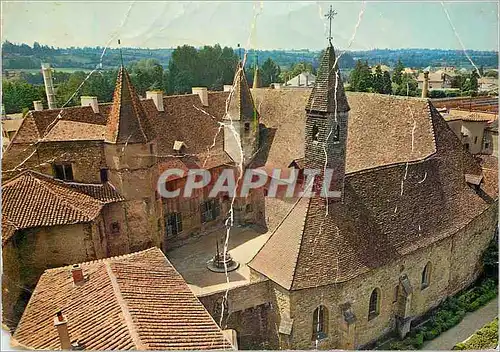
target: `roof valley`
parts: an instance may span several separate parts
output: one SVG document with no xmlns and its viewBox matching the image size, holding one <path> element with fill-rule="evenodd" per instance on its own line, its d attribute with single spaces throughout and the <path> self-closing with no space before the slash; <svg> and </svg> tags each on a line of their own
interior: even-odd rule
<svg viewBox="0 0 500 352">
<path fill-rule="evenodd" d="M 109 262 L 106 260 L 102 262 L 104 264 L 110 281 L 113 289 L 114 294 L 122 312 L 124 320 L 126 324 L 131 337 L 135 345 L 138 350 L 146 350 L 147 346 L 143 343 L 138 333 L 135 325 L 134 320 L 128 308 L 128 306 L 122 294 L 116 277 L 112 270 Z"/>
</svg>

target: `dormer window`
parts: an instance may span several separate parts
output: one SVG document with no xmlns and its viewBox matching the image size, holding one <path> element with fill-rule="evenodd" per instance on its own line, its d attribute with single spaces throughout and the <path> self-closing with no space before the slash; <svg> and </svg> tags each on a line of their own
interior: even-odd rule
<svg viewBox="0 0 500 352">
<path fill-rule="evenodd" d="M 73 181 L 73 174 L 72 167 L 71 163 L 57 163 L 53 164 L 53 169 L 54 177 L 61 180 L 72 181 Z"/>
<path fill-rule="evenodd" d="M 316 124 L 315 124 L 312 129 L 312 140 L 315 142 L 317 142 L 319 137 L 319 129 Z"/>
<path fill-rule="evenodd" d="M 186 148 L 186 146 L 184 142 L 182 141 L 178 141 L 176 140 L 173 147 L 174 151 L 178 154 L 184 153 Z"/>
</svg>

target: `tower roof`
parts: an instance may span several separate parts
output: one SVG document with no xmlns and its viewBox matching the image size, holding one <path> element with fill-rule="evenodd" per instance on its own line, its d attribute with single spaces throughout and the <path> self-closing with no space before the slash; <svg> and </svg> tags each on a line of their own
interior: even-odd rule
<svg viewBox="0 0 500 352">
<path fill-rule="evenodd" d="M 239 120 L 248 119 L 258 116 L 248 84 L 241 60 L 238 64 L 233 83 L 233 90 L 229 96 L 228 111 L 229 118 L 233 120 Z"/>
<path fill-rule="evenodd" d="M 155 135 L 146 116 L 139 98 L 131 82 L 129 74 L 122 65 L 119 71 L 113 98 L 113 102 L 106 126 L 105 137 L 105 141 L 109 143 L 145 143 L 154 139 Z"/>
<path fill-rule="evenodd" d="M 345 112 L 350 110 L 345 93 L 341 76 L 336 59 L 334 48 L 330 42 L 321 59 L 314 86 L 306 106 L 306 111 L 325 113 L 341 112 Z"/>
</svg>

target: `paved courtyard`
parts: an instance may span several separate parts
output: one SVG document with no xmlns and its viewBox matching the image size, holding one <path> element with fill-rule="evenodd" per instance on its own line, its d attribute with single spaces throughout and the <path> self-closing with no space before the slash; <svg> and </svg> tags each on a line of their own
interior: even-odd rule
<svg viewBox="0 0 500 352">
<path fill-rule="evenodd" d="M 241 264 L 238 269 L 229 273 L 228 277 L 229 283 L 227 281 L 225 273 L 216 273 L 207 269 L 207 263 L 214 255 L 216 251 L 216 238 L 220 241 L 225 238 L 226 233 L 225 230 L 216 231 L 206 235 L 196 240 L 196 241 L 175 249 L 166 254 L 168 258 L 190 286 L 195 295 L 202 295 L 222 290 L 228 288 L 243 285 L 249 282 L 249 277 L 250 273 L 247 264 L 264 244 L 269 237 L 271 233 L 252 227 L 235 227 L 231 229 L 228 246 L 229 252 L 233 259 Z M 221 251 L 223 247 L 219 247 Z"/>
</svg>

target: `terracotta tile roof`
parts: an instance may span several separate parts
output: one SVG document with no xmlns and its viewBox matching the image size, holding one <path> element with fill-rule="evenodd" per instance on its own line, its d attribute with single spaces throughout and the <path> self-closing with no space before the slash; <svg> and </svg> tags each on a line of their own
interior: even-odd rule
<svg viewBox="0 0 500 352">
<path fill-rule="evenodd" d="M 66 141 L 89 140 L 104 140 L 104 135 L 106 127 L 103 125 L 81 122 L 77 122 L 65 120 L 58 120 L 54 126 L 42 139 L 42 141 Z"/>
<path fill-rule="evenodd" d="M 14 235 L 15 231 L 19 229 L 17 227 L 15 224 L 8 220 L 6 216 L 2 216 L 2 246 L 6 244 L 10 238 Z"/>
<path fill-rule="evenodd" d="M 460 142 L 436 110 L 430 105 L 432 131 L 427 132 L 435 137 L 435 152 L 423 160 L 399 163 L 350 173 L 346 178 L 343 203 L 335 202 L 326 207 L 324 199 L 314 198 L 299 201 L 270 238 L 248 265 L 265 275 L 287 289 L 296 290 L 346 281 L 421 248 L 452 235 L 489 207 L 492 201 L 475 192 L 465 183 L 465 174 L 480 175 L 482 170 L 472 155 L 465 151 Z M 497 187 L 497 180 L 490 176 L 485 186 Z"/>
<path fill-rule="evenodd" d="M 77 341 L 85 350 L 118 350 L 127 349 L 170 350 L 233 349 L 210 315 L 191 291 L 184 280 L 158 248 L 152 248 L 141 252 L 80 264 L 86 279 L 82 285 L 74 285 L 71 274 L 71 266 L 47 270 L 41 277 L 36 287 L 14 335 L 15 339 L 22 345 L 37 349 L 59 349 L 59 342 L 57 332 L 53 325 L 53 316 L 61 309 L 68 322 L 69 334 L 72 342 Z"/>
<path fill-rule="evenodd" d="M 105 141 L 111 143 L 145 143 L 155 139 L 155 134 L 150 122 L 147 118 L 140 100 L 130 80 L 129 74 L 123 66 L 121 66 L 118 75 L 111 110 L 108 117 L 106 126 Z"/>
<path fill-rule="evenodd" d="M 258 115 L 253 100 L 243 67 L 240 61 L 237 66 L 236 72 L 233 83 L 233 88 L 230 93 L 227 112 L 229 116 L 225 118 L 233 120 L 241 120 L 251 118 L 258 119 Z"/>
<path fill-rule="evenodd" d="M 349 115 L 346 168 L 348 173 L 402 162 L 422 160 L 433 154 L 436 150 L 429 106 L 426 100 L 417 98 L 402 98 L 379 94 L 346 92 L 350 108 Z M 258 89 L 253 91 L 256 103 L 260 110 L 261 122 L 266 128 L 261 135 L 261 152 L 255 164 L 265 164 L 270 168 L 287 168 L 294 159 L 304 158 L 305 114 L 303 107 L 309 94 L 310 89 Z"/>
<path fill-rule="evenodd" d="M 446 114 L 443 114 L 443 116 L 446 121 L 451 121 L 456 120 L 486 122 L 493 121 L 498 119 L 498 115 L 494 113 L 489 113 L 473 111 L 469 111 L 452 109 Z"/>
<path fill-rule="evenodd" d="M 346 98 L 341 77 L 336 58 L 334 49 L 331 42 L 326 49 L 322 58 L 319 64 L 317 75 L 311 94 L 306 105 L 306 110 L 308 111 L 324 113 L 342 112 L 349 111 L 349 105 Z"/>
<path fill-rule="evenodd" d="M 73 183 L 67 183 L 33 171 L 26 171 L 2 185 L 2 217 L 8 220 L 18 229 L 34 227 L 72 224 L 91 221 L 97 217 L 104 204 L 124 200 L 111 184 L 101 185 L 92 185 Z"/>
</svg>

